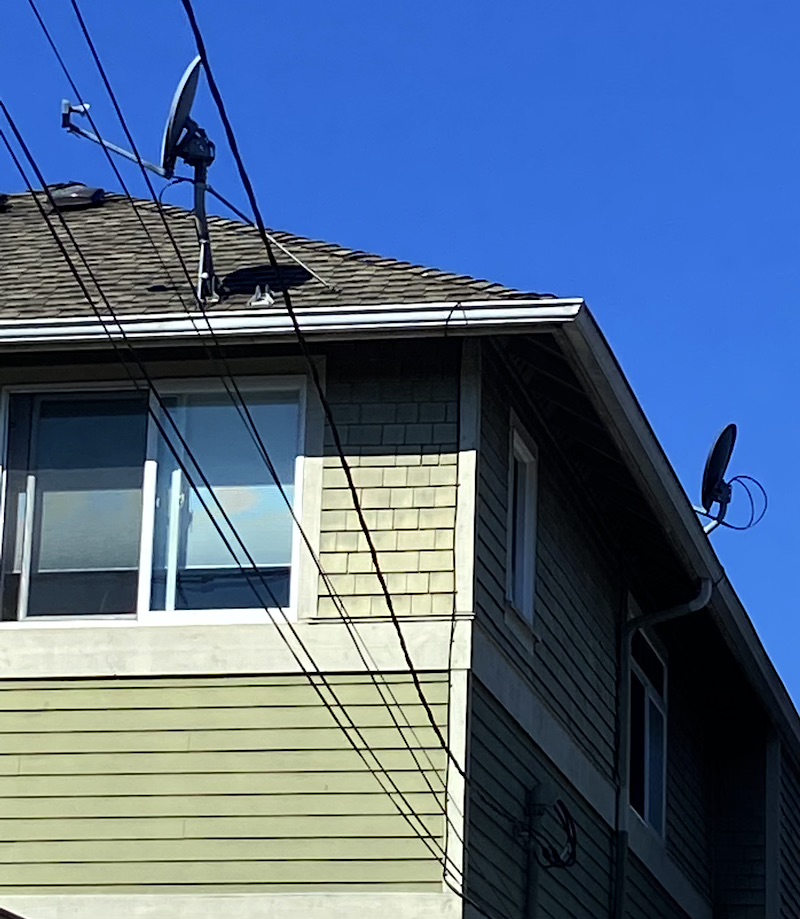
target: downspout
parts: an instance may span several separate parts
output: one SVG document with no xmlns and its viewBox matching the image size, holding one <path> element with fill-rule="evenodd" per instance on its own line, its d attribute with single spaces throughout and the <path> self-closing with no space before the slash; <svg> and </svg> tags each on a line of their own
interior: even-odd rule
<svg viewBox="0 0 800 919">
<path fill-rule="evenodd" d="M 702 578 L 698 595 L 691 601 L 665 610 L 638 616 L 623 623 L 620 638 L 621 671 L 617 705 L 617 721 L 620 726 L 617 769 L 619 780 L 616 799 L 616 872 L 612 919 L 623 919 L 626 895 L 627 866 L 629 845 L 629 792 L 630 704 L 631 651 L 633 635 L 642 628 L 659 624 L 703 609 L 710 603 L 714 584 L 710 578 Z"/>
</svg>

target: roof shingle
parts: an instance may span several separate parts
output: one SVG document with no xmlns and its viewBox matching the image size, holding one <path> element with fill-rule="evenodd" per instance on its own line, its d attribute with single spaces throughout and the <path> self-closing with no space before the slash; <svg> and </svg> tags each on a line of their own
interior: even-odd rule
<svg viewBox="0 0 800 919">
<path fill-rule="evenodd" d="M 209 220 L 216 272 L 224 286 L 224 294 L 213 310 L 245 309 L 257 286 L 267 285 L 276 294 L 287 286 L 296 308 L 373 305 L 454 300 L 483 300 L 495 297 L 540 297 L 497 284 L 419 266 L 278 231 L 269 232 L 293 254 L 332 286 L 326 287 L 277 248 L 278 275 L 270 268 L 257 229 L 216 215 Z M 198 249 L 192 213 L 169 205 L 163 208 L 186 269 L 180 263 L 154 202 L 109 195 L 102 206 L 64 212 L 64 216 L 101 289 L 115 313 L 139 314 L 181 311 L 194 306 L 193 281 Z M 81 316 L 92 312 L 30 195 L 9 195 L 7 208 L 0 212 L 0 315 L 3 319 Z M 50 217 L 93 295 L 97 291 L 55 215 Z M 105 312 L 103 300 L 99 293 L 95 303 Z"/>
</svg>

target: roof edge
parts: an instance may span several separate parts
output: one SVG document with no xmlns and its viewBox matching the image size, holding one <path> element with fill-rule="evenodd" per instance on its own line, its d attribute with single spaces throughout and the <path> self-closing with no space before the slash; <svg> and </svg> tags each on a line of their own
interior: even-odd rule
<svg viewBox="0 0 800 919">
<path fill-rule="evenodd" d="M 297 308 L 294 312 L 302 332 L 311 340 L 344 337 L 410 337 L 430 335 L 449 335 L 486 334 L 500 330 L 516 333 L 556 326 L 573 321 L 584 307 L 583 299 L 524 299 L 515 297 L 486 300 L 462 300 L 365 306 L 339 306 L 323 308 Z M 35 319 L 0 320 L 0 348 L 22 346 L 84 344 L 132 339 L 154 341 L 216 336 L 240 336 L 262 340 L 277 340 L 295 336 L 294 323 L 284 307 L 277 306 L 248 310 L 137 314 L 122 316 L 82 316 Z"/>
<path fill-rule="evenodd" d="M 692 576 L 713 580 L 719 602 L 711 606 L 712 614 L 725 640 L 774 720 L 787 731 L 800 752 L 800 717 L 746 610 L 697 518 L 689 499 L 604 335 L 586 307 L 573 322 L 559 327 L 559 338 L 623 457 L 665 530 L 681 561 Z"/>
</svg>

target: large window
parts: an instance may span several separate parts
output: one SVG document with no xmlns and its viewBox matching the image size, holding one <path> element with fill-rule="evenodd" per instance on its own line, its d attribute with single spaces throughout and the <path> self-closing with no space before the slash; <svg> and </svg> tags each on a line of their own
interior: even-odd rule
<svg viewBox="0 0 800 919">
<path fill-rule="evenodd" d="M 666 668 L 664 662 L 651 643 L 640 633 L 635 632 L 632 641 L 630 716 L 630 761 L 629 765 L 630 803 L 639 816 L 662 836 L 664 831 L 666 764 Z"/>
<path fill-rule="evenodd" d="M 137 391 L 19 392 L 8 395 L 2 569 L 2 615 L 5 620 L 41 617 L 153 615 L 185 611 L 275 608 L 289 605 L 293 528 L 290 511 L 230 396 L 219 387 L 190 383 L 158 386 L 169 417 Z M 243 389 L 247 406 L 290 502 L 294 501 L 297 458 L 301 452 L 302 391 L 298 385 L 248 385 Z"/>
<path fill-rule="evenodd" d="M 536 555 L 537 470 L 536 465 L 536 450 L 532 441 L 512 419 L 509 454 L 508 513 L 507 536 L 507 598 L 510 605 L 529 623 L 533 622 L 534 606 Z"/>
</svg>

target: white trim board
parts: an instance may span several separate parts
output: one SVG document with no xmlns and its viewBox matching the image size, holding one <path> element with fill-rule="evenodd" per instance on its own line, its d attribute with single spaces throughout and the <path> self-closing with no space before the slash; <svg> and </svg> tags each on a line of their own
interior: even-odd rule
<svg viewBox="0 0 800 919">
<path fill-rule="evenodd" d="M 274 625 L 266 621 L 261 624 L 145 625 L 128 619 L 100 624 L 88 622 L 35 624 L 5 623 L 0 626 L 0 673 L 3 679 L 180 675 L 303 674 L 307 672 L 287 649 L 287 642 L 303 663 L 307 657 L 292 633 L 296 633 L 322 672 L 366 672 L 365 666 L 357 651 L 355 643 L 341 619 Z M 453 630 L 453 647 L 450 653 L 451 619 L 401 619 L 401 628 L 417 670 L 447 671 L 450 658 L 454 670 L 469 668 L 471 620 L 458 619 Z M 352 620 L 371 670 L 382 672 L 408 670 L 393 623 Z"/>
<path fill-rule="evenodd" d="M 27 919 L 108 919 L 113 916 L 128 919 L 193 919 L 212 916 L 216 919 L 351 919 L 355 916 L 372 917 L 378 916 L 382 919 L 460 919 L 462 903 L 453 893 L 330 893 L 249 894 L 85 895 L 60 895 L 4 896 L 1 906 Z"/>
</svg>

